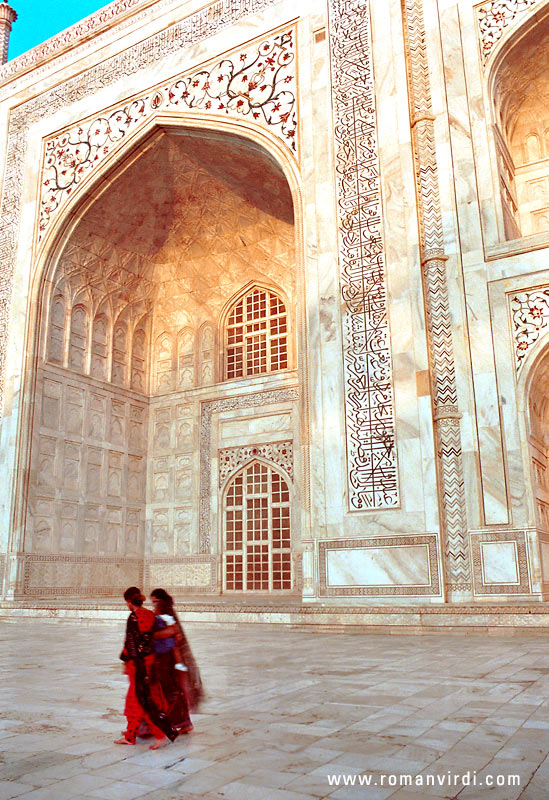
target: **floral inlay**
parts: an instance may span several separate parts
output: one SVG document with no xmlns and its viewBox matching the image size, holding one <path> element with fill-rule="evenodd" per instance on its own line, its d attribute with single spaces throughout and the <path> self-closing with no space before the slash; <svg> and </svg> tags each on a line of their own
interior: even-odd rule
<svg viewBox="0 0 549 800">
<path fill-rule="evenodd" d="M 502 36 L 505 30 L 514 20 L 517 15 L 527 10 L 532 6 L 539 2 L 539 0 L 492 0 L 478 8 L 477 13 L 480 43 L 483 63 L 486 63 L 491 52 Z"/>
<path fill-rule="evenodd" d="M 549 327 L 549 288 L 540 288 L 532 291 L 518 293 L 510 298 L 510 305 L 512 318 L 515 356 L 515 367 L 518 372 L 525 358 L 532 347 Z"/>
<path fill-rule="evenodd" d="M 90 120 L 75 125 L 45 143 L 45 148 L 39 231 L 39 241 L 56 213 L 67 199 L 126 136 L 160 110 L 206 113 L 247 119 L 272 131 L 295 155 L 297 148 L 296 79 L 295 71 L 294 30 L 289 30 L 266 39 L 242 52 L 233 54 L 214 64 L 195 72 L 183 74 L 139 97 L 131 99 L 124 105 L 105 112 Z"/>
</svg>

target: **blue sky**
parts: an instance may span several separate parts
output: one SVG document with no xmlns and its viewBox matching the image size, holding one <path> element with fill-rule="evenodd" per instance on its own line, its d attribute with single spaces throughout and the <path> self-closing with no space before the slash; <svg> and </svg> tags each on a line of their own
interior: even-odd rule
<svg viewBox="0 0 549 800">
<path fill-rule="evenodd" d="M 9 54 L 9 60 L 30 49 L 108 4 L 110 0 L 8 0 L 9 4 L 18 12 L 18 18 L 13 25 L 10 41 Z"/>
</svg>

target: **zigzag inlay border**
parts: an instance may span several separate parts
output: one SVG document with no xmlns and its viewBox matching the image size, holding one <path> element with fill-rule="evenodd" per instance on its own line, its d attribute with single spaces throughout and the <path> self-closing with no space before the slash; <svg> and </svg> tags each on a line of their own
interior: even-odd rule
<svg viewBox="0 0 549 800">
<path fill-rule="evenodd" d="M 441 491 L 441 525 L 444 542 L 446 588 L 451 591 L 469 591 L 472 586 L 466 515 L 461 440 L 452 336 L 452 321 L 449 304 L 438 174 L 425 28 L 422 0 L 402 0 L 403 24 L 406 51 L 412 139 L 419 218 L 419 235 L 428 344 L 431 358 L 432 396 L 438 477 Z"/>
</svg>

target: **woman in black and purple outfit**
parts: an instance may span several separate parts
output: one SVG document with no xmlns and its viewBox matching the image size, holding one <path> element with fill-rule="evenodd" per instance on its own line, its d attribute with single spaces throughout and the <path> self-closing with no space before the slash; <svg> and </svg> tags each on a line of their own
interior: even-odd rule
<svg viewBox="0 0 549 800">
<path fill-rule="evenodd" d="M 173 726 L 179 733 L 189 733 L 193 728 L 188 711 L 196 711 L 203 696 L 203 689 L 199 671 L 187 640 L 174 609 L 172 597 L 163 589 L 159 588 L 151 592 L 151 600 L 155 610 L 156 618 L 154 638 L 155 650 L 155 671 L 168 705 L 168 715 Z"/>
</svg>

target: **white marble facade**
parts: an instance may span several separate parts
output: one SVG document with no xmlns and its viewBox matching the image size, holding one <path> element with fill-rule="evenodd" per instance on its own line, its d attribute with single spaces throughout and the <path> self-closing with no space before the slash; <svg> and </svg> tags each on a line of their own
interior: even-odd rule
<svg viewBox="0 0 549 800">
<path fill-rule="evenodd" d="M 181 595 L 283 595 L 313 603 L 481 603 L 543 601 L 549 594 L 549 171 L 549 124 L 543 99 L 549 89 L 548 0 L 300 0 L 217 0 L 205 6 L 197 0 L 117 1 L 84 23 L 0 68 L 1 203 L 0 292 L 2 598 L 9 600 L 117 595 L 129 583 L 162 584 Z"/>
</svg>

